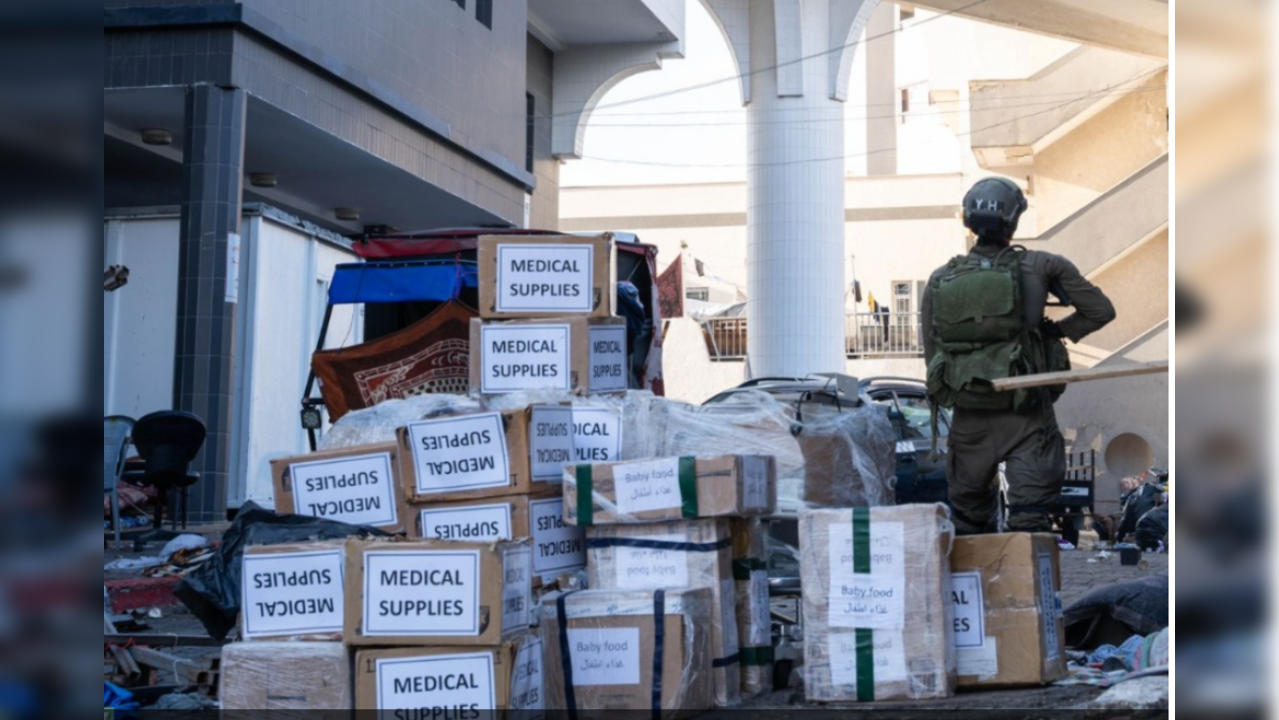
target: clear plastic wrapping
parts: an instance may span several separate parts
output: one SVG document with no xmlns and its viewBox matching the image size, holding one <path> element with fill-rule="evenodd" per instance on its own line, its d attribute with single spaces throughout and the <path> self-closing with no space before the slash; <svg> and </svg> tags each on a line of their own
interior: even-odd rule
<svg viewBox="0 0 1279 720">
<path fill-rule="evenodd" d="M 865 397 L 859 406 L 839 409 L 827 406 L 805 407 L 797 438 L 805 463 L 803 501 L 809 507 L 885 507 L 896 505 L 896 445 L 898 438 L 884 411 Z"/>
<path fill-rule="evenodd" d="M 774 650 L 772 640 L 771 605 L 768 564 L 766 560 L 767 528 L 760 519 L 740 519 L 731 521 L 733 552 L 733 572 L 736 585 L 737 618 L 743 699 L 748 700 L 771 690 L 773 685 Z"/>
<path fill-rule="evenodd" d="M 710 616 L 714 600 L 708 589 L 673 588 L 662 590 L 594 590 L 548 595 L 538 607 L 540 635 L 545 654 L 543 666 L 548 710 L 622 710 L 652 712 L 663 717 L 684 718 L 709 710 L 714 706 L 712 635 L 702 619 Z M 660 692 L 655 692 L 655 666 L 661 666 Z M 653 707 L 659 697 L 660 708 Z"/>
<path fill-rule="evenodd" d="M 409 398 L 389 400 L 370 408 L 351 412 L 339 419 L 321 438 L 318 449 L 327 450 L 396 442 L 396 434 L 399 429 L 419 420 L 479 411 L 482 405 L 476 400 L 465 396 L 444 394 L 425 394 Z"/>
<path fill-rule="evenodd" d="M 954 527 L 944 505 L 913 505 L 887 508 L 811 509 L 800 512 L 800 523 L 805 629 L 805 680 L 808 700 L 823 703 L 937 699 L 952 696 L 956 686 L 956 660 L 953 639 L 949 557 L 954 541 Z"/>
<path fill-rule="evenodd" d="M 721 519 L 685 521 L 645 525 L 611 525 L 587 529 L 589 583 L 593 589 L 627 590 L 654 590 L 663 588 L 702 587 L 711 589 L 713 602 L 710 612 L 698 617 L 709 622 L 712 645 L 714 700 L 718 706 L 727 707 L 739 704 L 741 697 L 740 664 L 734 660 L 740 650 L 736 615 L 736 587 L 733 577 L 730 521 Z"/>
<path fill-rule="evenodd" d="M 231 644 L 223 647 L 220 669 L 220 701 L 223 710 L 332 710 L 349 711 L 353 706 L 350 662 L 347 650 L 340 642 L 255 642 Z"/>
</svg>

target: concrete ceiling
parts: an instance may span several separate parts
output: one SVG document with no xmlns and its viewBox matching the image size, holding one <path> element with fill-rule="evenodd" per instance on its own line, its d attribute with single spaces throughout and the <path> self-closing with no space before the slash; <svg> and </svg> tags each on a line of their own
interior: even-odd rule
<svg viewBox="0 0 1279 720">
<path fill-rule="evenodd" d="M 388 225 L 408 231 L 445 227 L 500 225 L 505 220 L 268 104 L 251 97 L 248 109 L 244 172 L 271 172 L 279 178 L 277 188 L 254 188 L 245 180 L 245 202 L 266 202 L 342 234 L 356 234 L 366 225 Z M 181 88 L 161 88 L 104 92 L 105 173 L 107 182 L 104 199 L 108 207 L 141 207 L 172 205 L 180 202 L 182 142 L 183 92 Z M 145 128 L 167 129 L 175 136 L 172 146 L 157 148 L 140 144 L 138 133 Z M 334 208 L 358 208 L 361 216 L 358 222 L 339 222 L 334 216 Z"/>
<path fill-rule="evenodd" d="M 558 50 L 566 46 L 579 45 L 636 42 L 671 42 L 677 39 L 673 30 L 666 25 L 650 7 L 650 0 L 529 0 L 528 7 L 530 26 L 543 42 Z"/>
<path fill-rule="evenodd" d="M 1163 59 L 1168 59 L 1169 17 L 1167 0 L 977 0 L 911 0 L 910 5 L 930 10 L 1052 36 L 1087 44 Z"/>
</svg>

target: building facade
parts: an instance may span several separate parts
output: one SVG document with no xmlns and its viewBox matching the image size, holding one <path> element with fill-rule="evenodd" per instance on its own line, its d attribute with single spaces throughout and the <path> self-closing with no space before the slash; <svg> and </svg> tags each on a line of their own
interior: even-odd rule
<svg viewBox="0 0 1279 720">
<path fill-rule="evenodd" d="M 852 74 L 846 125 L 850 161 L 844 196 L 845 350 L 850 375 L 924 375 L 917 314 L 923 283 L 937 266 L 968 248 L 969 237 L 958 218 L 963 194 L 979 177 L 1008 176 L 1024 188 L 1032 204 L 1015 240 L 1027 247 L 1064 254 L 1115 301 L 1119 319 L 1071 349 L 1075 367 L 1168 359 L 1168 161 L 1166 4 L 1140 1 L 1122 8 L 1066 1 L 1076 12 L 1068 17 L 1036 11 L 1037 1 L 1008 8 L 936 1 L 930 3 L 879 5 L 863 33 L 864 70 Z M 744 183 L 654 187 L 567 187 L 561 195 L 561 226 L 570 230 L 625 229 L 659 245 L 668 262 L 682 246 L 715 273 L 749 289 L 747 263 L 748 192 Z M 1100 510 L 1117 509 L 1119 479 L 1168 462 L 1167 376 L 1147 376 L 1071 386 L 1056 408 L 1069 443 L 1077 452 L 1097 452 Z M 750 317 L 702 317 L 671 322 L 666 342 L 667 386 L 672 394 L 697 403 L 754 375 L 746 359 Z M 685 290 L 701 290 L 685 271 Z"/>
<path fill-rule="evenodd" d="M 305 449 L 296 416 L 328 279 L 335 265 L 355 260 L 349 243 L 367 232 L 455 227 L 556 227 L 559 162 L 581 153 L 579 129 L 609 86 L 682 53 L 684 0 L 620 0 L 603 6 L 586 0 L 242 0 L 104 0 L 104 249 L 108 263 L 130 266 L 130 283 L 104 302 L 104 413 L 137 416 L 171 408 L 195 413 L 207 423 L 210 437 L 195 464 L 202 480 L 190 493 L 190 521 L 219 520 L 246 499 L 269 502 L 268 459 Z M 358 316 L 334 324 L 334 344 L 361 342 Z"/>
</svg>

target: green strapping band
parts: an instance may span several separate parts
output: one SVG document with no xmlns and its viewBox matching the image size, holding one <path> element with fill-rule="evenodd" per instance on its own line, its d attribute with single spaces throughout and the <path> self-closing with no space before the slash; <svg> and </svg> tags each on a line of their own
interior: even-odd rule
<svg viewBox="0 0 1279 720">
<path fill-rule="evenodd" d="M 759 571 L 767 571 L 767 564 L 762 560 L 750 558 L 741 560 L 734 561 L 733 566 L 733 572 L 735 581 L 742 582 L 750 582 L 752 579 L 752 573 Z"/>
<path fill-rule="evenodd" d="M 875 689 L 874 643 L 872 630 L 857 629 L 856 634 L 857 656 L 857 693 L 859 702 L 875 702 Z"/>
<path fill-rule="evenodd" d="M 577 509 L 578 525 L 585 527 L 592 526 L 594 513 L 593 504 L 593 465 L 585 464 L 576 467 L 577 485 Z"/>
<path fill-rule="evenodd" d="M 873 631 L 868 629 L 856 629 L 857 694 L 859 702 L 875 702 L 874 645 Z M 868 576 L 872 571 L 871 543 L 870 538 L 871 512 L 869 508 L 853 508 L 853 519 L 854 573 Z"/>
<path fill-rule="evenodd" d="M 692 457 L 680 457 L 679 462 L 679 480 L 683 502 L 682 514 L 685 519 L 695 519 L 699 517 L 699 505 L 697 491 L 697 474 L 696 459 Z"/>
<path fill-rule="evenodd" d="M 740 662 L 743 667 L 765 667 L 774 664 L 775 658 L 774 647 L 764 647 L 740 648 Z"/>
</svg>

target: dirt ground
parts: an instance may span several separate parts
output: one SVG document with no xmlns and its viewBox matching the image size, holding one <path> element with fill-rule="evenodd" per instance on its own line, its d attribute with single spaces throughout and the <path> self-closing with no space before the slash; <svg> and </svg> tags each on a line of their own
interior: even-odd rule
<svg viewBox="0 0 1279 720">
<path fill-rule="evenodd" d="M 1000 720 L 1038 720 L 1044 716 L 1042 711 L 1076 708 L 1094 700 L 1102 694 L 1102 689 L 1084 686 L 1071 686 L 965 694 L 947 700 L 925 703 L 883 703 L 849 706 L 822 706 L 806 703 L 801 689 L 761 696 L 743 705 L 743 709 L 774 711 L 781 720 L 816 720 L 811 709 L 827 707 L 842 720 L 852 720 L 870 714 L 904 720 L 931 720 L 940 712 L 986 718 L 996 711 Z M 1146 555 L 1147 569 L 1122 566 L 1117 554 L 1101 561 L 1097 552 L 1062 552 L 1061 563 L 1063 581 L 1062 606 L 1068 606 L 1095 589 L 1153 574 L 1167 574 L 1169 557 L 1165 555 Z M 161 619 L 149 620 L 150 632 L 165 634 L 202 635 L 204 630 L 196 618 L 182 610 L 168 610 Z M 218 651 L 203 649 L 169 651 L 181 657 L 191 659 L 216 657 Z M 731 710 L 701 716 L 709 720 L 727 720 Z M 805 710 L 803 717 L 789 718 L 787 712 Z M 106 551 L 107 562 L 121 553 Z"/>
</svg>

